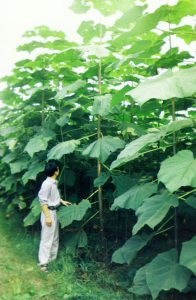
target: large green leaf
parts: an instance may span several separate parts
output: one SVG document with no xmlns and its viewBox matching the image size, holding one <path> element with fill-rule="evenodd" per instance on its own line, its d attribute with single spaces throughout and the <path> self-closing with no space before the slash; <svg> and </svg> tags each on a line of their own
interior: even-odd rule
<svg viewBox="0 0 196 300">
<path fill-rule="evenodd" d="M 115 152 L 116 150 L 124 147 L 124 141 L 121 140 L 121 139 L 109 136 L 105 136 L 90 144 L 82 153 L 84 156 L 88 156 L 94 158 L 100 159 L 102 163 L 104 163 L 112 152 Z"/>
<path fill-rule="evenodd" d="M 141 250 L 148 242 L 151 238 L 152 236 L 147 235 L 143 234 L 144 235 L 139 235 L 131 237 L 124 245 L 113 253 L 112 258 L 112 262 L 118 263 L 121 264 L 130 264 L 136 256 L 139 250 Z"/>
<path fill-rule="evenodd" d="M 136 185 L 115 199 L 113 204 L 112 205 L 111 210 L 116 210 L 120 208 L 137 210 L 138 208 L 142 203 L 145 198 L 147 198 L 153 194 L 156 193 L 157 189 L 157 184 L 153 183 L 145 183 L 147 184 Z"/>
<path fill-rule="evenodd" d="M 124 174 L 120 173 L 122 174 L 112 175 L 112 182 L 115 186 L 115 191 L 113 192 L 113 196 L 116 197 L 124 193 L 136 184 L 138 180 L 137 176 L 134 173 L 134 176 L 129 176 L 128 174 Z"/>
<path fill-rule="evenodd" d="M 24 218 L 23 222 L 25 227 L 33 225 L 39 218 L 41 212 L 41 208 L 40 203 L 38 199 L 39 198 L 35 198 L 32 203 L 30 207 L 31 210 L 28 215 Z"/>
<path fill-rule="evenodd" d="M 105 25 L 101 24 L 96 24 L 92 21 L 85 21 L 81 23 L 77 31 L 79 35 L 83 37 L 84 44 L 90 42 L 91 39 L 96 37 L 100 38 L 105 33 L 106 29 Z"/>
<path fill-rule="evenodd" d="M 196 236 L 195 236 L 189 241 L 185 242 L 182 244 L 182 248 L 180 256 L 180 264 L 186 267 L 192 271 L 195 275 L 196 277 Z"/>
<path fill-rule="evenodd" d="M 59 91 L 55 97 L 55 99 L 60 100 L 66 97 L 71 94 L 76 92 L 76 91 L 84 86 L 85 86 L 86 82 L 83 80 L 78 80 L 73 83 L 66 86 Z"/>
<path fill-rule="evenodd" d="M 138 270 L 135 275 L 132 286 L 131 287 L 129 290 L 131 292 L 137 295 L 149 295 L 151 294 L 147 284 L 146 277 L 146 271 L 148 264 Z"/>
<path fill-rule="evenodd" d="M 32 158 L 34 154 L 41 151 L 46 150 L 46 149 L 48 145 L 48 141 L 49 141 L 54 138 L 55 134 L 53 131 L 49 130 L 43 130 L 41 133 L 41 134 L 35 136 L 31 139 L 30 139 L 25 148 L 24 151 L 28 152 L 28 153 Z"/>
<path fill-rule="evenodd" d="M 84 216 L 86 212 L 91 206 L 90 202 L 87 200 L 82 200 L 78 205 L 74 204 L 66 207 L 63 207 L 59 210 L 58 215 L 59 220 L 62 228 L 63 228 L 69 225 L 74 221 L 81 221 Z"/>
<path fill-rule="evenodd" d="M 178 198 L 174 195 L 169 193 L 168 191 L 164 190 L 160 195 L 156 195 L 146 199 L 144 199 L 142 206 L 140 206 L 136 212 L 136 214 L 138 218 L 137 223 L 134 225 L 132 233 L 135 234 L 145 225 L 147 225 L 153 229 L 157 225 L 161 222 L 168 212 L 171 206 L 172 207 L 177 207 L 178 205 Z"/>
<path fill-rule="evenodd" d="M 42 162 L 37 159 L 35 159 L 30 165 L 28 169 L 24 174 L 22 177 L 22 180 L 25 185 L 29 180 L 35 180 L 38 174 L 43 171 L 45 166 L 44 162 Z"/>
<path fill-rule="evenodd" d="M 150 145 L 158 141 L 163 137 L 168 134 L 170 134 L 183 128 L 193 126 L 193 121 L 189 119 L 184 119 L 186 120 L 178 120 L 173 122 L 168 125 L 161 126 L 159 130 L 154 129 L 155 131 L 156 132 L 145 134 L 147 135 L 143 135 L 137 139 L 126 145 L 125 150 L 121 151 L 117 158 L 111 165 L 111 169 L 113 169 L 122 165 L 129 161 L 130 161 L 138 157 L 143 154 L 145 148 Z"/>
<path fill-rule="evenodd" d="M 193 153 L 189 150 L 183 150 L 181 151 L 180 151 L 175 155 L 167 159 L 162 162 L 160 170 L 158 174 L 158 177 L 159 181 L 163 182 L 167 188 L 170 192 L 173 192 L 177 190 L 182 186 L 191 186 L 196 187 L 196 161 L 193 156 Z"/>
<path fill-rule="evenodd" d="M 5 188 L 6 191 L 10 191 L 12 189 L 13 191 L 13 186 L 16 182 L 16 180 L 13 176 L 9 176 L 7 177 L 3 180 L 0 182 L 0 186 Z"/>
<path fill-rule="evenodd" d="M 153 98 L 165 100 L 173 98 L 181 98 L 188 97 L 192 95 L 196 92 L 196 84 L 195 86 L 196 78 L 196 67 L 180 70 L 175 72 L 170 70 L 166 71 L 165 73 L 158 76 L 147 79 L 143 82 L 139 84 L 136 88 L 127 93 L 129 95 L 133 97 L 135 101 L 142 105 L 147 101 Z"/>
<path fill-rule="evenodd" d="M 27 169 L 29 162 L 29 161 L 25 159 L 20 159 L 22 160 L 15 161 L 12 163 L 10 163 L 10 165 L 11 173 L 14 174 L 21 172 L 23 170 Z"/>
<path fill-rule="evenodd" d="M 52 148 L 49 152 L 47 156 L 49 161 L 50 158 L 51 159 L 60 159 L 63 155 L 68 154 L 73 152 L 80 143 L 80 141 L 76 140 L 69 140 L 71 141 L 67 141 L 60 143 Z"/>
<path fill-rule="evenodd" d="M 167 291 L 174 288 L 180 291 L 182 291 L 187 285 L 191 275 L 190 271 L 184 267 L 178 264 L 178 254 L 176 249 L 172 249 L 162 253 L 156 256 L 152 261 L 146 268 L 146 275 L 147 283 L 153 298 L 154 299 L 157 297 L 160 291 Z"/>
<path fill-rule="evenodd" d="M 94 97 L 94 101 L 92 111 L 92 115 L 96 115 L 97 114 L 101 116 L 107 116 L 111 111 L 110 105 L 112 97 L 110 94 L 107 94 L 103 96 L 98 96 Z"/>
</svg>

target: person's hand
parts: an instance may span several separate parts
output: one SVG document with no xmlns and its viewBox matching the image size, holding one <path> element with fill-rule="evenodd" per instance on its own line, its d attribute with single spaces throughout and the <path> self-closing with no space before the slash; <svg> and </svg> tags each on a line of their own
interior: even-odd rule
<svg viewBox="0 0 196 300">
<path fill-rule="evenodd" d="M 68 201 L 62 200 L 61 199 L 61 203 L 65 206 L 73 205 L 72 204 L 72 203 Z"/>
<path fill-rule="evenodd" d="M 47 226 L 51 227 L 52 225 L 52 220 L 50 216 L 48 216 L 47 218 L 46 216 L 45 222 Z"/>
</svg>

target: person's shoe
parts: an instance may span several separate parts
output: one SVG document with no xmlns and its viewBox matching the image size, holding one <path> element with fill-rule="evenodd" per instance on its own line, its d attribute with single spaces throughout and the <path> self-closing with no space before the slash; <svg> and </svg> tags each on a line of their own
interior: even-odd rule
<svg viewBox="0 0 196 300">
<path fill-rule="evenodd" d="M 42 265 L 40 265 L 40 270 L 43 272 L 48 272 L 48 265 L 46 264 Z"/>
</svg>

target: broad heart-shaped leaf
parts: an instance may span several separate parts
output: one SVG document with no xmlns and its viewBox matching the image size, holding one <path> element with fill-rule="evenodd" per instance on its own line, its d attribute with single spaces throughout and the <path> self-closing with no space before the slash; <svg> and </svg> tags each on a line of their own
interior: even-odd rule
<svg viewBox="0 0 196 300">
<path fill-rule="evenodd" d="M 35 180 L 38 174 L 43 171 L 45 166 L 44 162 L 42 162 L 37 159 L 35 159 L 31 164 L 28 169 L 24 174 L 22 177 L 22 180 L 25 185 L 29 180 Z"/>
<path fill-rule="evenodd" d="M 33 225 L 39 218 L 41 212 L 41 208 L 40 203 L 38 199 L 39 198 L 35 198 L 32 203 L 30 207 L 31 209 L 30 213 L 26 216 L 24 220 L 23 219 L 24 225 L 25 227 Z"/>
<path fill-rule="evenodd" d="M 118 263 L 121 264 L 126 264 L 124 263 L 130 264 L 136 256 L 138 251 L 142 249 L 148 242 L 151 238 L 153 236 L 142 234 L 144 235 L 139 235 L 131 237 L 124 245 L 113 253 L 112 258 L 112 262 Z"/>
<path fill-rule="evenodd" d="M 194 274 L 196 277 L 196 236 L 195 236 L 189 241 L 185 242 L 182 244 L 182 248 L 180 256 L 180 264 L 186 267 L 191 270 Z"/>
<path fill-rule="evenodd" d="M 16 178 L 15 180 L 14 176 L 10 176 L 8 177 L 7 177 L 3 180 L 0 182 L 0 187 L 4 187 L 6 191 L 10 191 L 12 189 L 13 191 L 13 186 L 16 182 Z"/>
<path fill-rule="evenodd" d="M 145 225 L 147 225 L 153 229 L 156 225 L 160 223 L 166 215 L 171 207 L 177 207 L 178 205 L 178 198 L 174 195 L 169 193 L 168 191 L 164 190 L 160 195 L 158 194 L 144 200 L 142 206 L 140 206 L 136 212 L 136 214 L 138 218 L 137 222 L 134 226 L 132 231 L 134 235 Z"/>
<path fill-rule="evenodd" d="M 191 196 L 187 198 L 185 202 L 187 204 L 193 208 L 196 209 L 196 197 L 195 196 Z"/>
<path fill-rule="evenodd" d="M 24 150 L 24 151 L 28 152 L 28 153 L 32 158 L 34 154 L 41 151 L 46 150 L 46 149 L 48 145 L 48 141 L 55 137 L 55 133 L 53 131 L 49 130 L 42 130 L 44 131 L 40 134 L 35 136 L 31 139 L 30 140 L 27 144 Z"/>
<path fill-rule="evenodd" d="M 21 160 L 16 161 L 12 163 L 10 163 L 10 165 L 11 173 L 14 174 L 21 172 L 23 170 L 27 169 L 29 162 L 29 161 L 25 159 L 21 159 Z"/>
<path fill-rule="evenodd" d="M 76 140 L 69 140 L 71 141 L 67 141 L 60 143 L 52 148 L 49 152 L 47 156 L 48 160 L 51 159 L 60 159 L 63 155 L 68 154 L 73 152 L 80 143 L 80 141 Z"/>
<path fill-rule="evenodd" d="M 121 139 L 114 137 L 109 136 L 105 136 L 90 144 L 82 153 L 84 156 L 88 156 L 94 158 L 100 159 L 101 162 L 104 163 L 112 152 L 114 152 L 118 149 L 123 148 L 125 143 Z"/>
<path fill-rule="evenodd" d="M 73 83 L 66 86 L 59 91 L 55 97 L 56 100 L 60 100 L 66 97 L 71 94 L 76 92 L 79 89 L 85 86 L 86 82 L 83 80 L 78 80 Z"/>
<path fill-rule="evenodd" d="M 181 150 L 183 151 L 179 151 L 176 155 L 167 159 L 162 162 L 160 170 L 158 174 L 158 177 L 159 181 L 163 182 L 167 188 L 170 192 L 173 192 L 177 190 L 182 186 L 191 186 L 196 187 L 196 161 L 193 156 L 193 153 L 189 150 Z"/>
<path fill-rule="evenodd" d="M 82 200 L 78 205 L 74 204 L 66 207 L 63 207 L 59 210 L 58 215 L 59 220 L 62 228 L 63 228 L 69 225 L 74 221 L 80 221 L 84 216 L 86 212 L 91 206 L 90 202 L 87 200 Z"/>
<path fill-rule="evenodd" d="M 145 183 L 147 184 L 136 185 L 134 186 L 126 192 L 121 195 L 115 199 L 113 204 L 112 205 L 111 210 L 116 210 L 120 208 L 137 210 L 140 205 L 141 205 L 143 200 L 146 198 L 150 197 L 153 194 L 157 192 L 157 184 L 153 183 Z"/>
<path fill-rule="evenodd" d="M 146 271 L 148 264 L 138 270 L 135 275 L 132 286 L 131 287 L 129 290 L 131 292 L 137 295 L 149 295 L 151 294 L 146 281 Z"/>
<path fill-rule="evenodd" d="M 160 129 L 155 132 L 146 134 L 147 135 L 143 135 L 137 139 L 133 140 L 133 141 L 126 145 L 125 149 L 121 151 L 117 158 L 111 165 L 110 169 L 113 169 L 122 165 L 138 157 L 143 154 L 145 148 L 150 145 L 158 141 L 166 135 L 177 131 L 183 128 L 189 127 L 193 126 L 193 121 L 190 119 L 186 119 L 184 120 L 178 120 L 171 123 L 167 125 L 162 126 Z"/>
<path fill-rule="evenodd" d="M 110 94 L 107 94 L 103 96 L 98 96 L 94 97 L 94 101 L 92 111 L 92 115 L 97 115 L 95 114 L 102 116 L 107 116 L 110 112 L 111 110 L 110 105 L 112 97 Z"/>
<path fill-rule="evenodd" d="M 173 98 L 181 98 L 188 97 L 192 95 L 196 92 L 196 84 L 195 86 L 196 78 L 196 67 L 191 67 L 191 68 L 180 70 L 175 72 L 170 70 L 167 71 L 162 75 L 150 78 L 141 83 L 134 89 L 127 93 L 129 95 L 137 102 L 141 105 L 147 101 L 153 98 L 165 100 Z"/>
<path fill-rule="evenodd" d="M 178 254 L 176 249 L 172 249 L 162 253 L 156 256 L 152 261 L 146 268 L 146 275 L 147 283 L 154 300 L 158 295 L 161 290 L 167 291 L 174 288 L 180 291 L 182 291 L 187 285 L 191 275 L 190 271 L 184 267 L 178 264 Z"/>
</svg>

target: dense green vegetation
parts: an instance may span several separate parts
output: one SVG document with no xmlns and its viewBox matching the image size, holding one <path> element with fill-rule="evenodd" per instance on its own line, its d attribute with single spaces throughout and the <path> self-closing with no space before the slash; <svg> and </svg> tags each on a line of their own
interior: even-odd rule
<svg viewBox="0 0 196 300">
<path fill-rule="evenodd" d="M 163 5 L 154 12 L 147 13 L 145 1 L 136 2 L 128 0 L 116 1 L 74 0 L 71 8 L 76 13 L 85 13 L 92 7 L 100 12 L 100 23 L 95 24 L 93 20 L 81 22 L 77 32 L 82 38 L 82 44 L 67 40 L 64 32 L 51 30 L 45 26 L 39 27 L 25 33 L 26 43 L 18 47 L 18 51 L 27 51 L 30 57 L 16 63 L 12 75 L 5 77 L 1 80 L 6 83 L 6 87 L 1 93 L 1 99 L 5 105 L 1 110 L 0 117 L 1 127 L 0 131 L 1 179 L 0 200 L 6 208 L 7 219 L 19 212 L 24 218 L 24 227 L 32 226 L 36 230 L 40 213 L 40 207 L 37 198 L 37 193 L 44 177 L 43 171 L 46 160 L 55 158 L 61 162 L 61 170 L 59 184 L 63 197 L 76 203 L 72 206 L 63 208 L 58 212 L 67 251 L 72 252 L 74 248 L 77 255 L 85 261 L 104 261 L 109 264 L 112 259 L 113 266 L 118 269 L 120 279 L 120 264 L 124 269 L 123 288 L 128 289 L 130 293 L 155 299 L 175 290 L 176 294 L 194 293 L 196 269 L 195 203 L 196 171 L 196 163 L 194 155 L 196 68 L 192 54 L 172 46 L 176 35 L 188 44 L 195 40 L 196 34 L 192 25 L 180 25 L 181 20 L 187 16 L 194 16 L 196 12 L 196 3 L 189 0 L 179 0 L 176 5 Z M 119 11 L 116 21 L 106 26 L 104 20 Z"/>
</svg>

